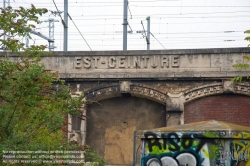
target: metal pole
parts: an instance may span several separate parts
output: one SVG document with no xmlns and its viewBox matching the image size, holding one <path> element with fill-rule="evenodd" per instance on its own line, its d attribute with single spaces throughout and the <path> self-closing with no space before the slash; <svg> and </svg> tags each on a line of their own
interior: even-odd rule
<svg viewBox="0 0 250 166">
<path fill-rule="evenodd" d="M 26 48 L 29 48 L 29 39 L 28 34 L 27 32 L 25 37 L 26 43 Z"/>
<path fill-rule="evenodd" d="M 127 50 L 127 24 L 128 26 L 127 17 L 128 3 L 128 1 L 126 0 L 124 0 L 124 14 L 123 18 L 124 16 L 123 23 L 123 49 L 124 51 Z"/>
<path fill-rule="evenodd" d="M 63 51 L 67 51 L 68 49 L 68 0 L 64 0 L 64 23 L 65 21 L 64 30 L 64 44 Z"/>
<path fill-rule="evenodd" d="M 147 22 L 147 50 L 150 50 L 150 17 L 148 17 L 146 18 Z"/>
<path fill-rule="evenodd" d="M 52 18 L 53 19 L 49 18 L 48 22 L 49 20 L 49 38 L 53 40 L 54 40 L 54 19 Z M 49 42 L 49 50 L 50 52 L 53 48 L 54 50 L 54 42 Z"/>
<path fill-rule="evenodd" d="M 3 7 L 4 9 L 9 6 L 10 6 L 10 0 L 4 0 L 3 3 Z M 6 40 L 6 33 L 3 37 L 3 40 Z"/>
<path fill-rule="evenodd" d="M 133 140 L 134 138 L 133 147 L 133 164 L 131 165 L 135 166 L 136 164 L 136 131 L 134 131 L 134 136 Z"/>
<path fill-rule="evenodd" d="M 49 51 L 54 51 L 54 48 L 56 48 L 54 45 L 54 22 L 60 22 L 57 20 L 52 19 L 54 18 L 49 18 L 48 21 L 44 21 L 47 22 L 49 22 L 49 39 L 52 41 L 49 41 Z"/>
</svg>

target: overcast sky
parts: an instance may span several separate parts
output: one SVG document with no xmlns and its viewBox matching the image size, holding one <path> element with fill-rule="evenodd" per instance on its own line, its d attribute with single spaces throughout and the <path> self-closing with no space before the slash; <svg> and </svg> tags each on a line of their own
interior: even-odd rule
<svg viewBox="0 0 250 166">
<path fill-rule="evenodd" d="M 250 28 L 250 0 L 129 0 L 128 21 L 130 26 L 128 30 L 134 33 L 128 33 L 128 50 L 147 50 L 145 35 L 141 33 L 137 33 L 137 31 L 143 31 L 143 26 L 147 31 L 147 24 L 146 17 L 150 16 L 151 20 L 150 28 L 152 33 L 150 45 L 151 50 L 172 49 L 207 48 L 242 47 L 246 47 L 249 43 L 243 39 L 247 36 L 244 31 Z M 68 51 L 89 51 L 91 47 L 92 51 L 107 50 L 123 50 L 123 36 L 122 32 L 123 28 L 123 0 L 68 0 L 68 12 L 79 30 L 81 34 L 77 31 L 77 29 L 69 18 L 68 39 Z M 32 2 L 37 7 L 44 7 L 51 11 L 56 11 L 56 8 L 52 0 L 10 0 L 10 5 L 17 9 L 18 6 L 29 7 Z M 54 16 L 50 12 L 41 18 L 42 22 L 51 18 L 60 21 L 55 23 L 55 41 L 56 51 L 63 51 L 63 27 L 59 16 Z M 35 30 L 49 37 L 48 22 L 44 22 Z M 48 44 L 47 41 L 37 36 L 32 36 L 34 40 L 30 40 L 29 44 Z M 60 12 L 64 10 L 64 0 L 54 0 Z M 89 45 L 84 41 L 83 36 Z M 4 0 L 0 0 L 2 5 Z M 62 13 L 62 18 L 64 17 L 64 13 Z"/>
</svg>

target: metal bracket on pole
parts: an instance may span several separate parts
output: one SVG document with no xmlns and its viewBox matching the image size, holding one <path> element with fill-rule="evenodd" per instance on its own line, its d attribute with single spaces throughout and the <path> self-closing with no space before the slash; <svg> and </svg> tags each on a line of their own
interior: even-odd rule
<svg viewBox="0 0 250 166">
<path fill-rule="evenodd" d="M 39 32 L 33 31 L 35 30 L 29 30 L 31 31 L 27 31 L 30 33 L 38 36 L 48 41 L 49 43 L 49 45 L 52 45 L 50 43 L 54 43 L 54 39 L 52 39 L 46 36 Z M 26 39 L 27 39 L 27 38 L 26 37 Z M 26 42 L 27 42 L 27 41 L 26 40 Z M 26 45 L 27 47 L 27 44 Z M 51 51 L 51 50 L 50 49 L 50 51 Z"/>
</svg>

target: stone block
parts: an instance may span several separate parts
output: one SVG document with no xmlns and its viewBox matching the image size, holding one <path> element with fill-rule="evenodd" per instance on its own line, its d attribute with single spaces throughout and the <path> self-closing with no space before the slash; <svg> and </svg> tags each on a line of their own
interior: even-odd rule
<svg viewBox="0 0 250 166">
<path fill-rule="evenodd" d="M 234 82 L 230 81 L 224 81 L 223 84 L 223 92 L 226 93 L 233 93 L 234 92 L 235 84 Z"/>
</svg>

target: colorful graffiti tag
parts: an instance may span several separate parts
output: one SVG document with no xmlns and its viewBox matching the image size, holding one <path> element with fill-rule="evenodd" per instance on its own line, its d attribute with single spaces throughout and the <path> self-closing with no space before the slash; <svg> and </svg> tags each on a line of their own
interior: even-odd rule
<svg viewBox="0 0 250 166">
<path fill-rule="evenodd" d="M 209 132 L 202 132 L 204 133 L 192 132 L 188 133 L 174 132 L 166 133 L 162 134 L 151 132 L 144 133 L 143 145 L 142 151 L 141 166 L 250 166 L 250 134 L 245 132 L 234 133 L 234 135 L 232 138 L 224 137 L 225 133 L 224 131 L 216 132 Z"/>
</svg>

